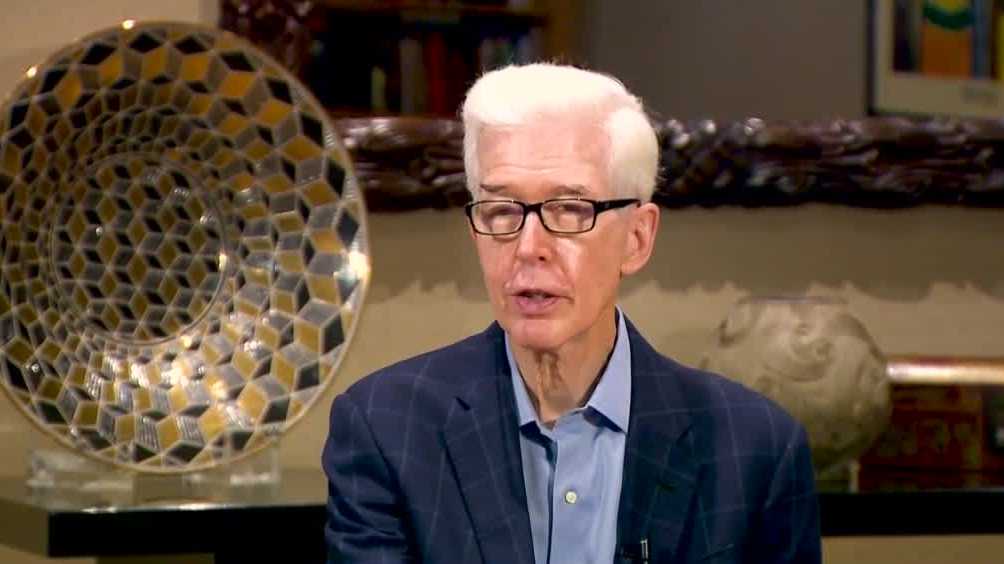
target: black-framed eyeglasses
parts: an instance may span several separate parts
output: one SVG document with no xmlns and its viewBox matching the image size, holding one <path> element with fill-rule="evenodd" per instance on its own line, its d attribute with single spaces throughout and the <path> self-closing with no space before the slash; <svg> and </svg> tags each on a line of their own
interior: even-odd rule
<svg viewBox="0 0 1004 564">
<path fill-rule="evenodd" d="M 482 200 L 467 204 L 465 208 L 466 214 L 474 231 L 479 234 L 498 236 L 515 234 L 521 230 L 529 213 L 536 213 L 545 229 L 553 233 L 562 234 L 575 234 L 587 232 L 594 228 L 597 215 L 606 211 L 641 203 L 640 199 L 614 199 L 601 201 L 579 198 L 556 198 L 530 204 L 515 200 Z"/>
</svg>

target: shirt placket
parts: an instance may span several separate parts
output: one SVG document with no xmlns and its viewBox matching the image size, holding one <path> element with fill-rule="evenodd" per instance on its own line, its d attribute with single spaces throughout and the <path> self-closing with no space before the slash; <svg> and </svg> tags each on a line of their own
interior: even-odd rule
<svg viewBox="0 0 1004 564">
<path fill-rule="evenodd" d="M 582 427 L 585 423 L 580 411 L 563 418 L 555 428 L 552 436 L 555 459 L 551 500 L 552 523 L 549 564 L 581 564 L 594 561 L 587 549 L 590 525 L 597 508 L 593 493 L 587 490 L 589 479 L 588 473 L 591 466 L 588 450 L 583 442 L 588 440 L 588 435 Z"/>
</svg>

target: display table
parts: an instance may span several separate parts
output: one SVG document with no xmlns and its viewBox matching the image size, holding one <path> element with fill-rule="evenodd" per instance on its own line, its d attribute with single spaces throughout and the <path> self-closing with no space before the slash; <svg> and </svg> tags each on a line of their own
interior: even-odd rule
<svg viewBox="0 0 1004 564">
<path fill-rule="evenodd" d="M 100 563 L 125 562 L 124 556 L 156 556 L 156 562 L 279 562 L 290 564 L 325 562 L 323 537 L 325 482 L 320 471 L 285 471 L 280 487 L 245 488 L 240 498 L 224 495 L 206 501 L 151 500 L 134 504 L 111 506 L 98 495 L 75 491 L 58 496 L 28 489 L 21 481 L 0 480 L 0 543 L 39 555 L 51 557 L 97 557 Z M 862 482 L 861 491 L 851 492 L 845 487 L 822 485 L 820 495 L 823 536 L 871 536 L 977 534 L 1004 534 L 1004 522 L 997 517 L 1004 504 L 1004 488 L 986 479 L 960 479 L 955 475 L 939 480 L 907 474 Z"/>
<path fill-rule="evenodd" d="M 110 505 L 107 500 L 115 496 L 92 493 L 29 489 L 22 480 L 0 479 L 0 544 L 46 557 L 97 557 L 99 563 L 125 562 L 125 556 L 157 556 L 149 562 L 167 563 L 174 562 L 184 563 L 279 562 L 292 564 L 324 562 L 325 553 L 322 530 L 325 517 L 324 503 L 326 492 L 324 477 L 319 471 L 284 471 L 280 485 L 242 487 L 239 494 L 230 489 L 205 501 L 148 497 L 141 502 Z"/>
<path fill-rule="evenodd" d="M 999 519 L 1000 509 L 1004 503 L 1004 475 L 984 473 L 881 471 L 872 470 L 861 474 L 857 487 L 853 491 L 845 485 L 819 484 L 819 493 L 823 537 L 854 536 L 903 536 L 1004 534 L 1004 520 Z"/>
</svg>

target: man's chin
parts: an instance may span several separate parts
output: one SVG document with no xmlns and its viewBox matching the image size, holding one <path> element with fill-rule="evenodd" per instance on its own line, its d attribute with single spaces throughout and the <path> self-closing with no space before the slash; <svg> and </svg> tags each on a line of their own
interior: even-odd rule
<svg viewBox="0 0 1004 564">
<path fill-rule="evenodd" d="M 557 351 L 565 341 L 559 323 L 553 320 L 519 320 L 511 323 L 507 329 L 510 345 L 531 351 L 544 353 Z"/>
</svg>

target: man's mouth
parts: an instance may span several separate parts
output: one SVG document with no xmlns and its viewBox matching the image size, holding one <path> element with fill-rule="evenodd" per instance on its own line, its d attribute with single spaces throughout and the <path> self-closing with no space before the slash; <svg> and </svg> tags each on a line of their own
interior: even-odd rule
<svg viewBox="0 0 1004 564">
<path fill-rule="evenodd" d="M 542 290 L 526 290 L 518 293 L 517 295 L 523 298 L 532 299 L 546 299 L 550 298 L 555 297 L 554 295 Z"/>
<path fill-rule="evenodd" d="M 520 313 L 526 315 L 540 315 L 546 313 L 558 303 L 559 296 L 543 290 L 529 289 L 515 293 L 515 304 Z"/>
</svg>

